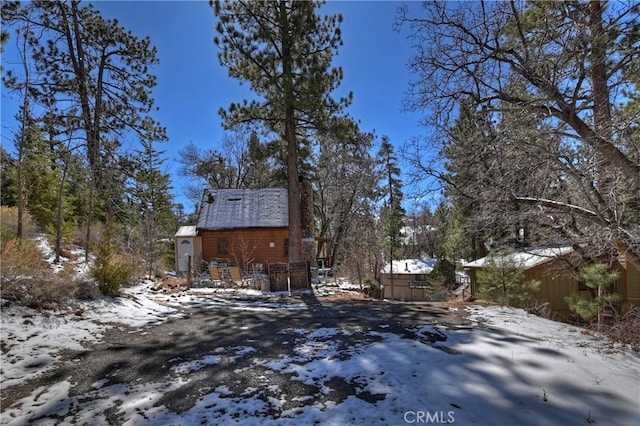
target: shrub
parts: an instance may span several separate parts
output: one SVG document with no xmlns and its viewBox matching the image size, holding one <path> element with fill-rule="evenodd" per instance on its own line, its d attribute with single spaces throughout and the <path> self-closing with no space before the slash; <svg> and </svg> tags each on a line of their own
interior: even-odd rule
<svg viewBox="0 0 640 426">
<path fill-rule="evenodd" d="M 13 238 L 4 243 L 2 247 L 2 264 L 0 270 L 0 277 L 3 280 L 18 277 L 38 277 L 45 273 L 47 268 L 42 259 L 42 255 L 34 242 L 30 240 Z"/>
<path fill-rule="evenodd" d="M 2 243 L 3 244 L 16 237 L 18 228 L 18 208 L 14 207 L 0 206 L 0 218 L 1 222 L 0 224 Z M 37 230 L 37 229 L 29 213 L 25 210 L 23 214 L 23 238 L 30 238 L 34 236 Z"/>
<path fill-rule="evenodd" d="M 610 327 L 606 328 L 604 332 L 611 338 L 614 340 L 630 347 L 636 352 L 640 352 L 640 307 L 628 306 L 623 309 L 620 315 Z"/>
<path fill-rule="evenodd" d="M 109 296 L 119 296 L 121 285 L 127 284 L 131 279 L 134 268 L 132 263 L 126 261 L 121 257 L 117 255 L 117 246 L 114 242 L 112 229 L 108 226 L 95 248 L 95 258 L 94 265 L 91 270 L 91 275 L 95 279 L 102 294 Z"/>
<path fill-rule="evenodd" d="M 366 277 L 363 281 L 369 288 L 369 296 L 373 298 L 378 299 L 382 298 L 381 288 L 380 284 L 375 278 L 371 277 Z"/>
<path fill-rule="evenodd" d="M 22 239 L 12 239 L 2 246 L 2 266 L 0 270 L 0 287 L 3 298 L 21 305 L 27 306 L 37 309 L 54 309 L 68 302 L 74 296 L 79 285 L 68 270 L 56 275 L 41 259 L 41 254 L 33 241 Z"/>
<path fill-rule="evenodd" d="M 603 309 L 608 308 L 614 309 L 614 304 L 621 299 L 620 295 L 608 291 L 608 287 L 618 279 L 619 273 L 609 271 L 609 266 L 605 264 L 590 264 L 581 268 L 579 274 L 579 278 L 596 296 L 589 299 L 576 294 L 573 294 L 565 298 L 569 308 L 585 320 L 590 321 L 596 319 L 599 314 Z"/>
<path fill-rule="evenodd" d="M 4 223 L 0 223 L 0 249 L 4 248 L 5 243 L 15 238 L 16 238 L 16 234 L 14 230 L 12 230 L 8 225 L 7 227 Z"/>
</svg>

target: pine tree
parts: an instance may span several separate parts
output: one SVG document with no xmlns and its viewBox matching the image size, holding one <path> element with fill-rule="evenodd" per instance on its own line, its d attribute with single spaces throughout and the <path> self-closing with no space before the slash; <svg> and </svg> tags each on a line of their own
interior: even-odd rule
<svg viewBox="0 0 640 426">
<path fill-rule="evenodd" d="M 131 279 L 133 270 L 133 265 L 120 259 L 116 256 L 118 252 L 119 242 L 115 237 L 116 230 L 113 222 L 108 223 L 99 242 L 95 245 L 94 250 L 96 255 L 93 266 L 90 271 L 91 275 L 95 280 L 102 294 L 109 296 L 119 296 L 121 286 L 129 283 Z"/>
<path fill-rule="evenodd" d="M 380 165 L 380 172 L 384 182 L 386 182 L 386 186 L 380 189 L 385 198 L 383 206 L 381 210 L 381 227 L 384 243 L 383 245 L 388 253 L 391 262 L 399 255 L 403 240 L 402 228 L 404 227 L 404 221 L 405 211 L 402 205 L 403 198 L 402 187 L 402 183 L 400 179 L 400 169 L 398 165 L 398 160 L 394 153 L 394 147 L 389 141 L 388 137 L 384 136 L 378 156 L 378 161 Z"/>
<path fill-rule="evenodd" d="M 129 246 L 135 256 L 145 263 L 145 273 L 151 277 L 160 265 L 163 257 L 166 253 L 167 247 L 163 240 L 171 238 L 178 221 L 174 214 L 174 207 L 169 175 L 160 171 L 164 161 L 161 157 L 162 153 L 156 150 L 151 141 L 142 141 L 143 149 L 135 152 L 127 160 L 123 160 L 123 167 L 129 171 L 130 178 L 126 188 L 128 199 L 128 215 L 123 221 L 128 230 Z"/>
<path fill-rule="evenodd" d="M 311 130 L 322 131 L 330 126 L 334 117 L 350 102 L 349 98 L 336 101 L 330 95 L 343 78 L 341 68 L 331 68 L 332 58 L 342 41 L 339 26 L 341 15 L 321 17 L 315 13 L 321 3 L 294 1 L 268 1 L 262 2 L 228 1 L 214 3 L 214 11 L 219 20 L 216 27 L 220 36 L 214 40 L 221 50 L 219 54 L 220 63 L 228 68 L 230 76 L 249 83 L 251 88 L 261 99 L 231 104 L 227 110 L 220 110 L 225 128 L 231 128 L 240 123 L 253 122 L 261 123 L 267 130 L 278 135 L 286 146 L 286 155 L 289 209 L 289 258 L 293 263 L 303 259 L 299 180 L 300 168 L 299 151 L 305 142 L 309 142 L 308 134 Z"/>
<path fill-rule="evenodd" d="M 527 308 L 531 306 L 532 297 L 535 292 L 539 290 L 541 284 L 539 280 L 527 280 L 524 271 L 520 266 L 513 261 L 510 255 L 513 252 L 509 249 L 497 249 L 488 256 L 488 260 L 483 269 L 477 272 L 477 277 L 480 297 L 503 305 L 522 308 Z"/>
<path fill-rule="evenodd" d="M 150 93 L 157 80 L 149 71 L 149 67 L 157 63 L 156 51 L 148 38 L 139 39 L 119 25 L 118 20 L 106 20 L 90 5 L 82 8 L 77 0 L 63 1 L 36 1 L 17 7 L 3 7 L 3 24 L 10 26 L 16 24 L 28 27 L 25 37 L 33 63 L 34 75 L 31 79 L 28 72 L 16 73 L 9 69 L 4 82 L 11 89 L 28 86 L 32 104 L 36 104 L 43 109 L 49 125 L 55 127 L 55 134 L 64 134 L 69 138 L 82 139 L 89 179 L 86 213 L 87 245 L 90 240 L 90 225 L 102 208 L 104 212 L 102 219 L 113 215 L 121 200 L 113 190 L 123 179 L 113 173 L 119 170 L 116 166 L 120 150 L 120 142 L 130 131 L 147 140 L 160 141 L 166 140 L 166 132 L 149 115 L 155 103 Z"/>
<path fill-rule="evenodd" d="M 578 314 L 582 318 L 587 321 L 592 321 L 596 316 L 599 328 L 601 321 L 600 315 L 604 308 L 610 308 L 614 310 L 614 304 L 620 300 L 621 296 L 617 293 L 610 291 L 609 287 L 616 282 L 619 276 L 619 272 L 611 272 L 607 264 L 597 263 L 584 266 L 579 270 L 579 280 L 585 284 L 587 288 L 591 291 L 592 297 L 588 298 L 575 294 L 573 294 L 565 298 L 571 310 Z"/>
<path fill-rule="evenodd" d="M 0 145 L 0 206 L 16 207 L 17 203 L 17 192 L 16 159 Z"/>
<path fill-rule="evenodd" d="M 22 140 L 23 147 L 21 171 L 22 177 L 25 208 L 40 227 L 46 228 L 54 224 L 57 205 L 56 189 L 59 179 L 58 170 L 55 160 L 48 144 L 44 139 L 41 129 L 33 123 L 25 129 L 26 135 L 18 137 Z"/>
</svg>

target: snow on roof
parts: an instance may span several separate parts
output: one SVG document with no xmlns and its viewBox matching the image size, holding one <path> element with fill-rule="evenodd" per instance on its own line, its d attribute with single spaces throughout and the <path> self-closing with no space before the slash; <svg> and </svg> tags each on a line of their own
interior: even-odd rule
<svg viewBox="0 0 640 426">
<path fill-rule="evenodd" d="M 192 237 L 197 235 L 196 228 L 196 226 L 181 226 L 176 233 L 174 237 Z"/>
<path fill-rule="evenodd" d="M 230 189 L 208 190 L 203 193 L 202 206 L 199 213 L 197 230 L 214 230 L 244 228 L 265 228 L 288 227 L 288 189 L 272 188 L 255 190 L 243 189 Z"/>
<path fill-rule="evenodd" d="M 428 258 L 424 259 L 413 259 L 393 260 L 393 274 L 427 274 L 431 273 L 437 261 L 436 259 Z M 390 273 L 392 264 L 388 263 L 383 267 L 382 273 Z"/>
<path fill-rule="evenodd" d="M 514 266 L 519 269 L 527 270 L 536 267 L 554 259 L 564 256 L 573 252 L 573 248 L 568 246 L 558 246 L 554 247 L 534 247 L 522 249 L 502 256 L 487 256 L 468 263 L 463 264 L 463 268 L 483 268 L 489 260 L 493 260 L 498 266 L 503 265 Z"/>
</svg>

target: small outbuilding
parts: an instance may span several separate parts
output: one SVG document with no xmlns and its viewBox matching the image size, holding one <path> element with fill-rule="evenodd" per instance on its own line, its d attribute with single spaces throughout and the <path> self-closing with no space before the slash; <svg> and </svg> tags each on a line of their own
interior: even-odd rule
<svg viewBox="0 0 640 426">
<path fill-rule="evenodd" d="M 189 271 L 195 271 L 201 263 L 202 257 L 202 249 L 201 238 L 198 236 L 196 226 L 181 226 L 174 236 L 175 260 L 175 267 L 178 274 L 185 274 Z"/>
<path fill-rule="evenodd" d="M 445 260 L 439 260 L 431 258 L 424 259 L 411 259 L 395 260 L 386 264 L 381 273 L 381 277 L 383 286 L 383 297 L 387 299 L 392 299 L 406 301 L 443 301 L 447 299 L 447 295 L 446 291 L 437 291 L 435 283 L 433 274 L 435 269 L 446 270 L 451 270 L 452 278 L 455 284 L 455 278 L 452 273 L 456 267 Z M 446 267 L 442 266 L 443 261 L 447 263 Z"/>
<path fill-rule="evenodd" d="M 523 270 L 525 278 L 540 281 L 541 285 L 539 290 L 532 295 L 532 302 L 537 304 L 548 303 L 551 311 L 565 318 L 572 316 L 572 312 L 564 298 L 573 294 L 578 294 L 587 298 L 591 297 L 591 292 L 586 285 L 578 280 L 576 265 L 582 264 L 571 246 L 558 246 L 556 247 L 535 247 L 521 249 L 501 256 L 485 257 L 463 265 L 469 272 L 472 296 L 477 297 L 479 293 L 479 286 L 477 276 L 477 271 L 484 269 L 492 259 L 494 264 Z M 610 290 L 621 295 L 621 304 L 640 305 L 640 259 L 630 252 L 626 252 L 613 261 L 611 269 L 619 272 L 619 277 Z"/>
</svg>

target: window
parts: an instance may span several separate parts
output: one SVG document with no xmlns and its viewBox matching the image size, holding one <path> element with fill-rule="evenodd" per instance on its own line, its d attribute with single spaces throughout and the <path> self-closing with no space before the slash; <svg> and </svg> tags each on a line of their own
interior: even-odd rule
<svg viewBox="0 0 640 426">
<path fill-rule="evenodd" d="M 589 290 L 589 289 L 586 284 L 583 280 L 578 280 L 578 291 L 585 291 Z"/>
<path fill-rule="evenodd" d="M 217 248 L 218 254 L 227 254 L 229 253 L 228 246 L 228 240 L 226 239 L 218 239 L 217 242 Z"/>
<path fill-rule="evenodd" d="M 416 280 L 411 280 L 409 284 L 410 284 L 410 288 L 428 288 L 430 287 L 428 282 L 424 280 L 420 280 L 414 279 Z"/>
<path fill-rule="evenodd" d="M 287 237 L 284 241 L 284 255 L 287 256 L 289 255 L 289 240 Z"/>
</svg>

